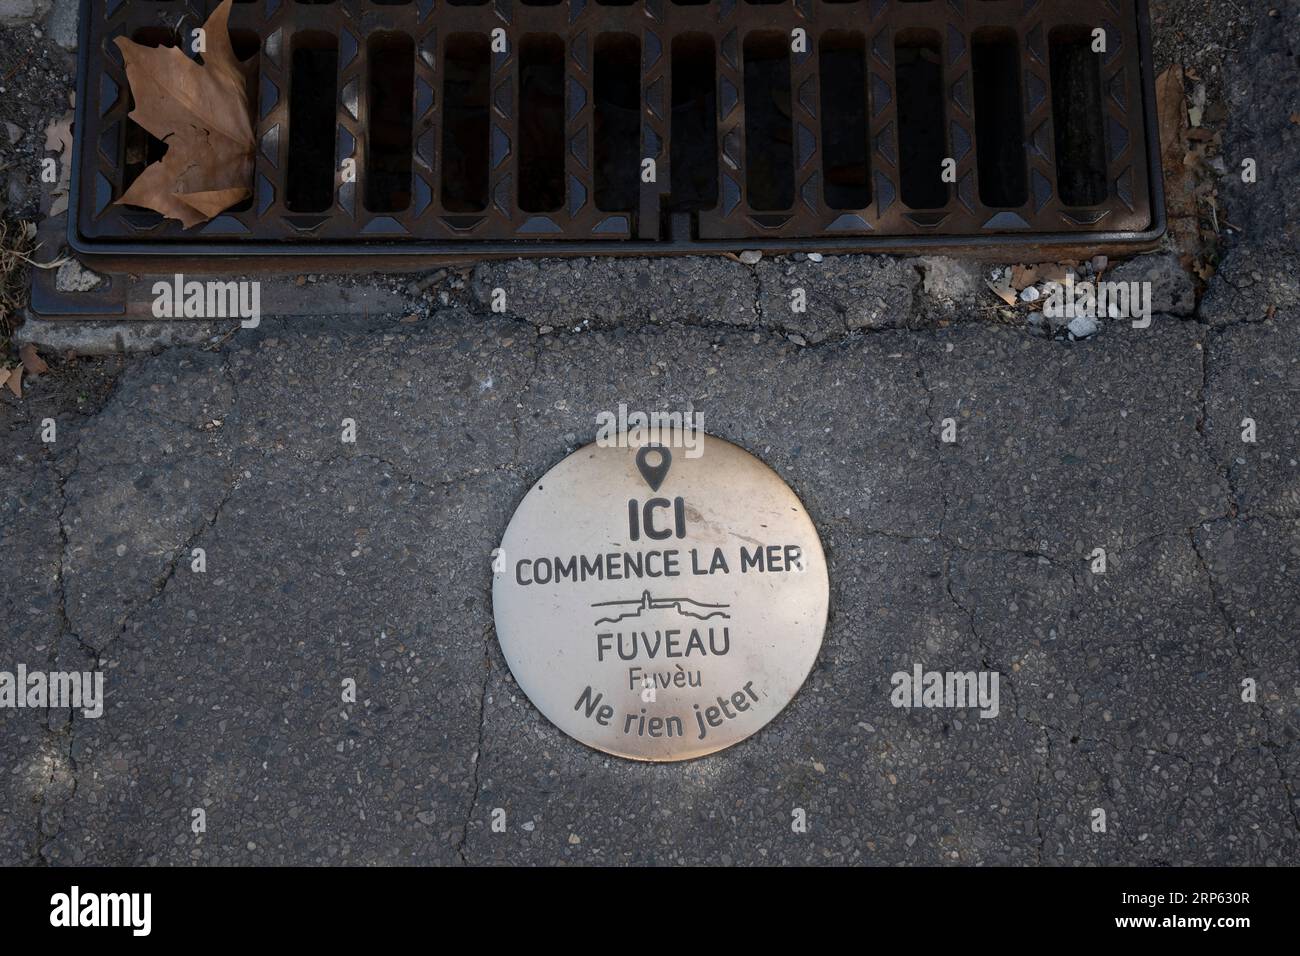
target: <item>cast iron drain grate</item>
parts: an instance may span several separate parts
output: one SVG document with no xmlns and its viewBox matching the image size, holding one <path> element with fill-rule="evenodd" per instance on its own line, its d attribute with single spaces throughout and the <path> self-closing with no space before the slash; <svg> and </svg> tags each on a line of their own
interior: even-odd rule
<svg viewBox="0 0 1300 956">
<path fill-rule="evenodd" d="M 257 59 L 255 109 L 258 148 L 253 199 L 193 230 L 114 201 L 164 147 L 129 120 L 132 100 L 114 37 L 165 44 L 202 23 L 218 0 L 83 0 L 76 167 L 69 241 L 79 253 L 130 255 L 389 255 L 638 252 L 777 248 L 834 251 L 1006 245 L 1147 246 L 1164 230 L 1145 0 L 633 0 L 239 0 L 230 21 L 236 52 Z M 354 163 L 355 181 L 339 172 Z"/>
</svg>

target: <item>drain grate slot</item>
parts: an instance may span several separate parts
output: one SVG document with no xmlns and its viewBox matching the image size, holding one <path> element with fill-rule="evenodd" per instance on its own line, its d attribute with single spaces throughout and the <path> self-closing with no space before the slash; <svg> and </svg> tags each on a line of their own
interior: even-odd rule
<svg viewBox="0 0 1300 956">
<path fill-rule="evenodd" d="M 637 37 L 629 33 L 599 35 L 595 45 L 594 85 L 595 101 L 593 128 L 595 180 L 595 203 L 599 210 L 630 212 L 636 208 L 638 193 L 640 110 L 640 43 Z"/>
<path fill-rule="evenodd" d="M 395 212 L 408 209 L 411 199 L 414 75 L 414 44 L 410 37 L 400 34 L 385 33 L 372 36 L 368 43 L 368 64 L 365 184 L 366 188 L 365 206 L 372 212 Z"/>
<path fill-rule="evenodd" d="M 1027 201 L 1028 194 L 1022 113 L 1018 40 L 1012 31 L 1000 29 L 986 29 L 975 33 L 972 45 L 972 73 L 974 86 L 979 192 L 980 200 L 989 207 L 1019 207 Z"/>
<path fill-rule="evenodd" d="M 1092 37 L 1089 28 L 1076 25 L 1055 29 L 1050 36 L 1051 70 L 1055 124 L 1056 164 L 1060 194 L 1063 201 L 1069 206 L 1092 206 L 1106 199 L 1106 166 L 1101 94 L 1100 59 L 1092 50 Z"/>
<path fill-rule="evenodd" d="M 938 32 L 927 30 L 909 30 L 899 35 L 895 48 L 902 201 L 913 209 L 935 209 L 943 207 L 948 202 L 948 188 L 942 176 L 944 162 L 948 155 L 945 140 L 945 102 L 943 90 L 941 41 Z"/>
<path fill-rule="evenodd" d="M 323 33 L 302 33 L 295 38 L 290 82 L 289 133 L 286 186 L 286 207 L 294 213 L 314 213 L 326 211 L 334 201 L 334 162 L 336 78 L 338 66 L 337 38 Z"/>
<path fill-rule="evenodd" d="M 248 70 L 257 141 L 252 199 L 195 229 L 113 202 L 167 148 L 130 121 L 131 96 L 114 37 L 175 44 L 177 15 L 200 19 L 216 5 L 210 0 L 84 0 L 71 244 L 78 252 L 363 254 L 373 247 L 392 257 L 477 250 L 485 254 L 764 248 L 844 250 L 1029 243 L 1150 244 L 1163 229 L 1151 75 L 1145 0 L 446 0 L 240 0 L 231 11 L 232 41 Z"/>
<path fill-rule="evenodd" d="M 519 94 L 521 122 L 518 129 L 519 149 L 519 207 L 526 212 L 551 212 L 561 208 L 564 201 L 564 48 L 560 37 L 548 35 L 526 35 L 519 46 Z"/>
<path fill-rule="evenodd" d="M 827 206 L 834 209 L 858 209 L 867 207 L 871 202 L 867 128 L 868 110 L 865 36 L 861 33 L 835 31 L 825 35 L 820 42 L 820 97 L 822 117 L 824 196 Z"/>
<path fill-rule="evenodd" d="M 488 205 L 489 176 L 490 42 L 487 35 L 460 33 L 448 37 L 445 54 L 443 133 L 442 143 L 441 188 L 443 206 L 451 213 L 482 212 Z"/>
<path fill-rule="evenodd" d="M 763 31 L 746 35 L 744 45 L 745 145 L 748 204 L 752 210 L 786 210 L 792 206 L 794 195 L 794 169 L 789 37 L 782 33 Z"/>
<path fill-rule="evenodd" d="M 718 199 L 718 144 L 715 47 L 712 37 L 699 33 L 690 33 L 674 38 L 671 57 L 671 81 L 670 168 L 672 172 L 669 212 L 682 213 L 714 208 Z"/>
</svg>

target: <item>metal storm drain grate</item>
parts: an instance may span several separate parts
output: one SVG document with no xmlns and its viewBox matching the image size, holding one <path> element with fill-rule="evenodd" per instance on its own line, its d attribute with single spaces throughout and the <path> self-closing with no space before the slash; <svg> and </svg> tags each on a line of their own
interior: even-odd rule
<svg viewBox="0 0 1300 956">
<path fill-rule="evenodd" d="M 255 123 L 259 145 L 252 199 L 190 232 L 152 212 L 113 203 L 164 147 L 128 118 L 133 103 L 114 37 L 169 44 L 203 22 L 218 0 L 99 0 L 83 3 L 76 183 L 69 240 L 82 253 L 404 254 L 677 251 L 766 247 L 835 251 L 930 246 L 1148 243 L 1163 230 L 1146 8 L 1140 0 L 436 0 L 239 0 L 230 21 L 236 53 L 256 61 Z"/>
</svg>

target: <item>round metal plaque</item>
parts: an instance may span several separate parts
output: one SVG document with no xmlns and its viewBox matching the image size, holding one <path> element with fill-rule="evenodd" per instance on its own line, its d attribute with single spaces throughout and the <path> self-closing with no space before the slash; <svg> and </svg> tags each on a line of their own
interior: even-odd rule
<svg viewBox="0 0 1300 956">
<path fill-rule="evenodd" d="M 652 761 L 684 760 L 715 752 L 749 737 L 775 717 L 805 681 L 820 648 L 828 613 L 828 578 L 820 539 L 800 500 L 775 472 L 736 445 L 700 434 L 693 448 L 587 446 L 558 463 L 528 492 L 509 523 L 494 568 L 493 597 L 497 636 L 515 680 L 540 711 L 564 732 L 590 746 L 622 757 Z"/>
</svg>

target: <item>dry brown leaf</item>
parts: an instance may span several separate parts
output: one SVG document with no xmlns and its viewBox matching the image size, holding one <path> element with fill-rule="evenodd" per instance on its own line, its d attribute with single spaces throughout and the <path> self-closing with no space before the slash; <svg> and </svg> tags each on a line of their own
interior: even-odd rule
<svg viewBox="0 0 1300 956">
<path fill-rule="evenodd" d="M 72 126 L 75 114 L 69 112 L 60 119 L 52 121 L 46 129 L 45 138 L 45 150 L 59 155 L 61 159 L 59 181 L 52 191 L 52 199 L 48 215 L 52 217 L 60 215 L 67 209 L 70 184 L 73 153 L 73 139 Z"/>
<path fill-rule="evenodd" d="M 46 374 L 49 370 L 47 364 L 39 355 L 34 345 L 29 343 L 22 346 L 19 351 L 22 365 L 29 374 L 36 375 Z"/>
<path fill-rule="evenodd" d="M 1187 127 L 1186 97 L 1184 88 L 1183 69 L 1176 64 L 1169 67 L 1156 79 L 1156 92 L 1159 135 L 1166 174 L 1181 172 L 1181 160 L 1185 152 L 1184 134 Z"/>
<path fill-rule="evenodd" d="M 53 121 L 49 125 L 46 130 L 45 150 L 63 154 L 72 147 L 72 131 L 73 113 L 68 113 L 62 119 Z"/>
<path fill-rule="evenodd" d="M 1047 282 L 1053 282 L 1059 284 L 1063 284 L 1068 274 L 1073 274 L 1073 268 L 1061 263 L 1052 263 L 1038 266 L 1038 281 Z"/>
<path fill-rule="evenodd" d="M 174 47 L 144 47 L 122 36 L 115 39 L 123 55 L 135 106 L 129 117 L 169 147 L 162 160 L 147 167 L 117 202 L 152 209 L 179 221 L 188 229 L 251 197 L 255 143 L 244 69 L 234 55 L 229 35 L 228 22 L 233 0 L 224 0 L 204 25 L 206 48 L 201 65 Z"/>
<path fill-rule="evenodd" d="M 1031 285 L 1035 284 L 1038 280 L 1039 266 L 1032 266 L 1016 265 L 1012 267 L 1011 285 L 1016 291 L 1020 291 Z"/>
<path fill-rule="evenodd" d="M 0 387 L 7 386 L 14 395 L 21 399 L 22 395 L 22 376 L 23 370 L 21 364 L 10 369 L 0 366 Z"/>
<path fill-rule="evenodd" d="M 1175 221 L 1194 215 L 1194 205 L 1189 196 L 1189 176 L 1185 162 L 1187 150 L 1186 133 L 1187 129 L 1186 102 L 1181 68 L 1174 64 L 1157 78 L 1157 100 L 1159 135 L 1161 146 L 1162 166 L 1165 177 L 1170 221 Z"/>
<path fill-rule="evenodd" d="M 1008 305 L 1013 306 L 1017 304 L 1017 296 L 1015 291 L 1011 289 L 1009 278 L 1004 277 L 996 284 L 991 281 L 985 280 L 988 287 Z"/>
</svg>

